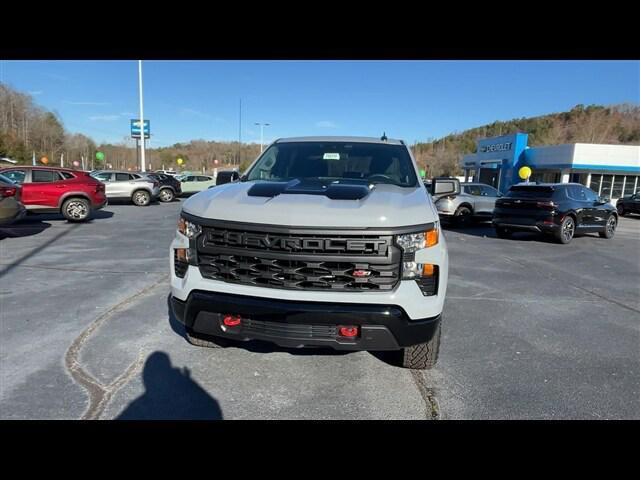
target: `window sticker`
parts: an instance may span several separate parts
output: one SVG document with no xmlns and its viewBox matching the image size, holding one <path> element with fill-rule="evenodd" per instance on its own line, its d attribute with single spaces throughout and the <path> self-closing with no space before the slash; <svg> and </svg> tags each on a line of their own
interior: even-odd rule
<svg viewBox="0 0 640 480">
<path fill-rule="evenodd" d="M 328 153 L 324 153 L 323 158 L 325 160 L 340 160 L 340 153 L 330 153 L 326 152 Z"/>
</svg>

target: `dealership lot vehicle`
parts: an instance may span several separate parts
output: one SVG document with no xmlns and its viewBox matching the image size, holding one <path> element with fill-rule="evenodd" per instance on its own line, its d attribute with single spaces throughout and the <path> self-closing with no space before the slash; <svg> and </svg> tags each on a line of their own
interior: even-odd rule
<svg viewBox="0 0 640 480">
<path fill-rule="evenodd" d="M 148 206 L 153 200 L 157 199 L 160 192 L 160 181 L 156 179 L 144 177 L 142 173 L 135 173 L 124 171 L 99 170 L 90 173 L 92 176 L 102 182 L 106 185 L 106 194 L 109 199 L 130 199 L 136 206 Z"/>
<path fill-rule="evenodd" d="M 21 218 L 26 214 L 26 210 L 21 201 L 21 195 L 22 187 L 6 177 L 0 174 L 0 225 L 7 225 L 13 223 Z"/>
<path fill-rule="evenodd" d="M 622 216 L 628 214 L 640 214 L 640 193 L 636 193 L 636 194 L 623 197 L 619 199 L 616 203 L 616 207 L 618 214 Z"/>
<path fill-rule="evenodd" d="M 345 350 L 394 350 L 402 353 L 401 366 L 422 370 L 436 365 L 440 340 L 440 322 L 447 286 L 448 262 L 445 239 L 441 236 L 437 214 L 407 146 L 400 140 L 351 137 L 305 137 L 276 140 L 259 158 L 240 180 L 196 195 L 185 202 L 170 254 L 172 261 L 172 306 L 176 316 L 186 325 L 189 339 L 196 345 L 216 347 L 227 339 L 246 341 L 257 338 L 290 347 L 322 346 Z"/>
<path fill-rule="evenodd" d="M 29 213 L 61 213 L 68 221 L 75 222 L 90 220 L 93 211 L 103 208 L 107 202 L 104 185 L 90 176 L 87 172 L 74 170 L 50 167 L 18 166 L 1 170 L 0 173 L 22 187 L 21 200 Z"/>
<path fill-rule="evenodd" d="M 29 217 L 8 229 L 23 229 L 25 237 L 0 239 L 0 289 L 5 315 L 0 325 L 0 419 L 146 418 L 151 419 L 211 418 L 246 419 L 640 419 L 638 360 L 640 304 L 637 282 L 640 272 L 640 218 L 622 217 L 613 240 L 604 243 L 596 234 L 587 234 L 569 250 L 530 234 L 517 242 L 497 238 L 491 225 L 443 229 L 451 259 L 439 361 L 434 369 L 417 372 L 398 368 L 391 353 L 280 348 L 264 342 L 234 343 L 225 350 L 194 348 L 186 341 L 184 328 L 168 311 L 169 278 L 166 251 L 175 234 L 175 221 L 181 209 L 182 201 L 142 209 L 110 204 L 89 224 L 77 226 L 57 216 Z M 87 391 L 75 374 L 79 370 L 104 388 Z M 50 226 L 34 235 L 28 230 L 44 223 Z M 73 291 L 73 304 L 65 293 Z M 36 302 L 32 285 L 38 285 Z M 190 375 L 178 374 L 188 368 Z"/>
<path fill-rule="evenodd" d="M 551 234 L 562 244 L 569 244 L 576 233 L 598 233 L 601 237 L 609 239 L 614 236 L 618 221 L 618 214 L 615 208 L 605 199 L 600 198 L 595 192 L 579 184 L 523 184 L 511 186 L 505 197 L 497 200 L 492 222 L 499 237 L 506 238 L 516 231 L 526 231 Z"/>
<path fill-rule="evenodd" d="M 179 177 L 181 184 L 183 194 L 191 194 L 199 192 L 207 189 L 211 187 L 216 185 L 214 177 L 205 175 L 190 174 L 183 176 Z"/>
<path fill-rule="evenodd" d="M 217 173 L 216 180 L 216 185 L 220 185 L 234 181 L 237 181 L 239 178 L 239 172 L 235 170 L 231 170 L 229 171 L 221 171 Z"/>
<path fill-rule="evenodd" d="M 156 170 L 155 173 L 162 174 L 170 176 L 177 176 L 178 174 L 179 173 L 174 170 Z"/>
<path fill-rule="evenodd" d="M 496 189 L 488 185 L 477 183 L 460 183 L 459 193 L 443 194 L 433 196 L 435 205 L 441 219 L 452 221 L 464 226 L 473 220 L 491 220 L 496 200 L 503 195 Z"/>
<path fill-rule="evenodd" d="M 159 183 L 159 188 L 158 199 L 162 202 L 170 202 L 182 194 L 181 182 L 173 176 L 160 173 L 141 173 L 142 177 L 149 179 L 153 182 L 158 181 Z"/>
</svg>

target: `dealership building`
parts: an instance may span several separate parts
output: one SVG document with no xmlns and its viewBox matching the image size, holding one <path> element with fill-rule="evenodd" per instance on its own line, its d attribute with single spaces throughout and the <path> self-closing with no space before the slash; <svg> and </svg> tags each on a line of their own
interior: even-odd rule
<svg viewBox="0 0 640 480">
<path fill-rule="evenodd" d="M 581 143 L 534 147 L 527 146 L 528 136 L 525 132 L 483 139 L 477 141 L 477 152 L 463 157 L 461 163 L 466 180 L 484 183 L 493 186 L 503 193 L 512 185 L 522 181 L 518 175 L 518 170 L 523 166 L 529 166 L 532 171 L 530 181 L 546 182 L 579 183 L 589 187 L 603 197 L 610 197 L 612 204 L 620 197 L 640 192 L 640 146 L 630 145 L 589 144 Z"/>
</svg>

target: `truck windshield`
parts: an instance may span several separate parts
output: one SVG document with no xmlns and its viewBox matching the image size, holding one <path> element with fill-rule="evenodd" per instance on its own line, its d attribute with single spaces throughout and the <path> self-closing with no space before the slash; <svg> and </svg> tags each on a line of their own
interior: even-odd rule
<svg viewBox="0 0 640 480">
<path fill-rule="evenodd" d="M 349 181 L 350 182 L 383 183 L 406 187 L 417 187 L 417 177 L 411 158 L 405 146 L 401 145 L 350 142 L 287 142 L 274 144 L 265 151 L 247 175 L 247 180 L 289 181 L 293 179 L 310 180 L 317 180 L 328 183 Z"/>
</svg>

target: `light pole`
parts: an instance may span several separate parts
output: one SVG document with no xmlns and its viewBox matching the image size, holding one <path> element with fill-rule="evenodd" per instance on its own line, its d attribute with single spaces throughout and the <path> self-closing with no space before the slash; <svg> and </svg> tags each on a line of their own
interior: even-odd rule
<svg viewBox="0 0 640 480">
<path fill-rule="evenodd" d="M 142 75 L 142 62 L 143 61 L 139 60 L 139 91 L 140 113 L 141 147 L 141 171 L 146 173 L 145 150 L 145 137 L 143 103 L 143 98 Z"/>
<path fill-rule="evenodd" d="M 257 122 L 254 124 L 261 127 L 261 138 L 260 147 L 261 147 L 260 151 L 262 154 L 263 150 L 263 131 L 264 127 L 269 126 L 271 125 L 268 123 L 257 123 Z"/>
</svg>

